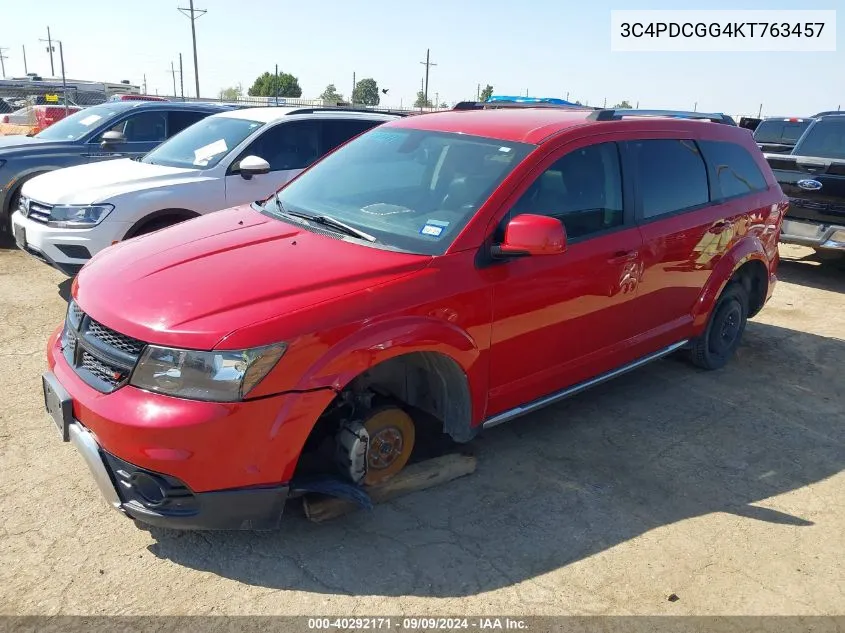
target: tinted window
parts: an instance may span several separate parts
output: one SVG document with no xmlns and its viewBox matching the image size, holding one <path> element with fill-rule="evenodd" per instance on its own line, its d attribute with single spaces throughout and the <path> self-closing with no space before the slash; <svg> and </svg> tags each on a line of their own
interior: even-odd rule
<svg viewBox="0 0 845 633">
<path fill-rule="evenodd" d="M 792 153 L 796 155 L 836 159 L 845 159 L 845 116 L 833 116 L 831 117 L 817 120 L 815 124 L 808 129 L 807 133 L 796 146 Z"/>
<path fill-rule="evenodd" d="M 534 182 L 511 210 L 510 217 L 524 213 L 547 215 L 560 219 L 564 224 L 568 237 L 573 239 L 622 225 L 624 221 L 619 153 L 615 143 L 604 143 L 576 150 L 559 159 Z"/>
<path fill-rule="evenodd" d="M 765 178 L 753 158 L 746 149 L 739 145 L 728 142 L 700 141 L 699 146 L 706 160 L 712 166 L 715 182 L 714 195 L 720 195 L 724 198 L 729 198 L 767 189 L 767 184 Z"/>
<path fill-rule="evenodd" d="M 160 142 L 165 140 L 166 136 L 166 113 L 162 111 L 149 111 L 132 115 L 111 128 L 111 130 L 123 133 L 127 142 Z"/>
<path fill-rule="evenodd" d="M 366 120 L 344 119 L 333 120 L 323 120 L 323 153 L 327 153 L 355 136 L 380 124 L 382 121 Z"/>
<path fill-rule="evenodd" d="M 442 254 L 501 182 L 534 146 L 470 135 L 401 128 L 377 127 L 340 148 L 278 192 L 282 205 L 287 210 L 311 214 L 325 214 L 377 237 L 373 246 L 433 255 Z M 265 212 L 285 218 L 271 196 L 264 205 Z"/>
<path fill-rule="evenodd" d="M 809 125 L 810 120 L 796 121 L 795 122 L 780 120 L 767 120 L 760 123 L 755 130 L 753 135 L 756 142 L 761 143 L 769 143 L 794 144 Z"/>
<path fill-rule="evenodd" d="M 172 111 L 168 113 L 168 137 L 171 137 L 180 132 L 184 129 L 205 118 L 209 113 L 194 112 L 188 111 Z"/>
<path fill-rule="evenodd" d="M 316 119 L 284 122 L 266 130 L 242 152 L 238 160 L 249 155 L 254 155 L 264 159 L 270 164 L 271 171 L 303 169 L 320 157 L 320 121 Z"/>
<path fill-rule="evenodd" d="M 630 154 L 642 202 L 644 219 L 650 218 L 704 204 L 709 201 L 708 180 L 704 161 L 695 143 L 688 140 L 644 140 L 625 143 Z"/>
</svg>

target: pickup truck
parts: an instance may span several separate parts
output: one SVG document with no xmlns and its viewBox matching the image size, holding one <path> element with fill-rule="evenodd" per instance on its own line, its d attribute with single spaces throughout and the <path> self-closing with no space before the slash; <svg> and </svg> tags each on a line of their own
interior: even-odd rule
<svg viewBox="0 0 845 633">
<path fill-rule="evenodd" d="M 783 191 L 789 198 L 789 209 L 783 223 L 780 241 L 813 247 L 821 255 L 825 257 L 845 255 L 845 114 L 835 114 L 815 118 L 790 154 L 765 154 L 767 159 Z"/>
<path fill-rule="evenodd" d="M 754 130 L 753 136 L 760 149 L 765 153 L 789 153 L 793 148 L 803 133 L 809 126 L 812 120 L 811 118 L 784 117 L 772 117 L 764 119 Z"/>
</svg>

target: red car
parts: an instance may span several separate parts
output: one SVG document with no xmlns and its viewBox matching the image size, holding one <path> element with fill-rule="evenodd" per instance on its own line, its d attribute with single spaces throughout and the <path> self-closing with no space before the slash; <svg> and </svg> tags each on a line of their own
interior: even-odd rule
<svg viewBox="0 0 845 633">
<path fill-rule="evenodd" d="M 75 279 L 65 324 L 49 340 L 44 400 L 63 436 L 81 450 L 108 502 L 130 517 L 150 524 L 180 528 L 272 528 L 279 525 L 286 497 L 322 474 L 353 484 L 383 482 L 409 462 L 417 436 L 431 424 L 459 441 L 673 352 L 686 349 L 696 366 L 721 368 L 738 347 L 748 317 L 758 313 L 772 294 L 778 260 L 777 240 L 787 202 L 750 133 L 716 116 L 527 107 L 443 112 L 391 121 L 354 139 L 320 161 L 266 201 L 222 211 L 113 246 L 94 257 Z"/>
</svg>

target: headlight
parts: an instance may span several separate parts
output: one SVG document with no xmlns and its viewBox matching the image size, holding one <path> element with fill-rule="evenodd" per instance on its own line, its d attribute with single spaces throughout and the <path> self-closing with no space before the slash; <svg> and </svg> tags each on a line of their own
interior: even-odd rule
<svg viewBox="0 0 845 633">
<path fill-rule="evenodd" d="M 114 206 L 109 204 L 103 204 L 99 205 L 84 205 L 80 206 L 72 205 L 61 205 L 53 207 L 51 211 L 48 226 L 59 228 L 89 228 L 97 225 L 113 210 Z"/>
<path fill-rule="evenodd" d="M 280 343 L 264 347 L 235 351 L 222 351 L 210 352 L 176 349 L 154 346 L 148 346 L 142 355 L 130 379 L 130 384 L 140 388 L 175 396 L 198 400 L 228 402 L 240 400 L 267 375 L 285 352 L 287 344 Z"/>
</svg>

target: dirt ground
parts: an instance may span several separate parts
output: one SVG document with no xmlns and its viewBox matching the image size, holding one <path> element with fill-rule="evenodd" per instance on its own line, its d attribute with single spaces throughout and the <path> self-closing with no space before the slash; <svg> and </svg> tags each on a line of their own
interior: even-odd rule
<svg viewBox="0 0 845 633">
<path fill-rule="evenodd" d="M 665 359 L 544 411 L 489 431 L 473 443 L 480 462 L 476 474 L 327 524 L 312 525 L 292 506 L 279 533 L 184 533 L 140 530 L 104 504 L 84 463 L 70 444 L 63 444 L 43 409 L 40 382 L 47 336 L 63 317 L 69 283 L 57 272 L 15 250 L 0 249 L 0 390 L 5 405 L 0 410 L 0 614 L 335 614 L 339 615 L 752 614 L 842 614 L 845 594 L 845 266 L 820 263 L 808 249 L 782 247 L 781 281 L 770 304 L 750 323 L 737 358 L 722 372 L 704 373 L 675 358 Z"/>
</svg>

